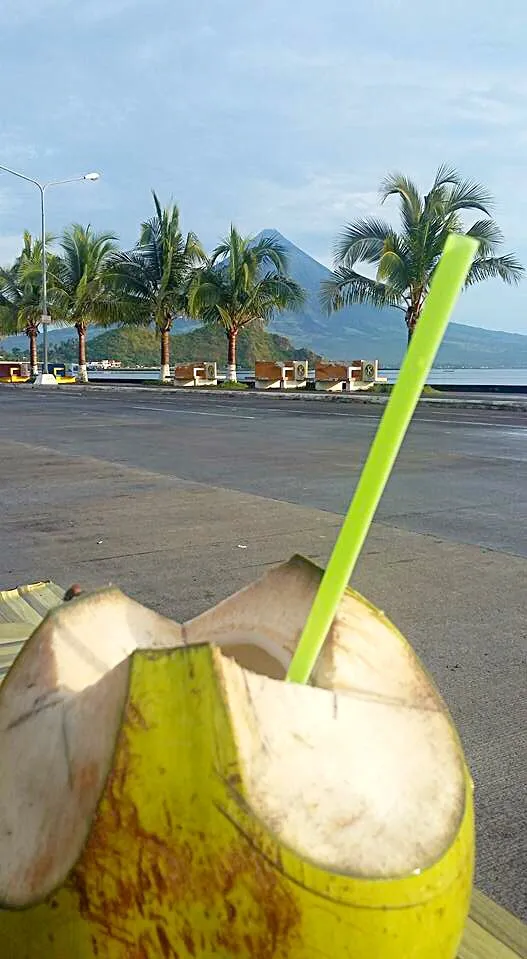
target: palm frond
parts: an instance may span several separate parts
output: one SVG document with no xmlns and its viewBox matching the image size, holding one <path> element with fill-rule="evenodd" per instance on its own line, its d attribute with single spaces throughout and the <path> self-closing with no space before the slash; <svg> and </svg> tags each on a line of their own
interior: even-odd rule
<svg viewBox="0 0 527 959">
<path fill-rule="evenodd" d="M 18 281 L 18 277 L 16 269 L 10 269 L 0 268 L 0 296 L 2 300 L 7 301 L 11 304 L 21 296 L 20 286 Z"/>
<path fill-rule="evenodd" d="M 337 239 L 334 250 L 336 264 L 344 264 L 351 268 L 355 263 L 362 262 L 375 263 L 381 255 L 387 239 L 393 235 L 393 227 L 387 222 L 374 217 L 367 217 L 351 223 L 346 226 Z"/>
<path fill-rule="evenodd" d="M 197 235 L 193 232 L 189 232 L 187 235 L 184 246 L 184 257 L 193 264 L 205 264 L 207 261 L 207 255 Z"/>
<path fill-rule="evenodd" d="M 517 285 L 522 279 L 525 273 L 524 268 L 514 254 L 506 254 L 498 257 L 477 257 L 474 261 L 469 272 L 466 282 L 466 286 L 470 286 L 474 284 L 488 279 L 497 278 L 510 285 Z"/>
<path fill-rule="evenodd" d="M 227 268 L 234 284 L 244 262 L 247 262 L 247 254 L 252 238 L 243 238 L 232 223 L 229 234 L 221 240 L 214 250 L 211 257 L 211 264 Z"/>
<path fill-rule="evenodd" d="M 382 183 L 380 188 L 381 202 L 384 203 L 387 198 L 393 195 L 399 195 L 401 203 L 401 214 L 406 231 L 409 231 L 416 226 L 421 216 L 423 209 L 423 203 L 417 187 L 409 178 L 400 173 L 394 173 L 387 176 Z"/>
<path fill-rule="evenodd" d="M 214 249 L 210 259 L 211 265 L 214 265 L 220 261 L 229 257 L 233 252 L 236 253 L 235 244 L 231 246 L 229 238 L 225 236 Z"/>
<path fill-rule="evenodd" d="M 41 299 L 41 268 L 40 265 L 36 277 L 27 278 L 26 272 L 30 273 L 29 266 L 34 267 L 35 250 L 31 248 L 31 259 L 28 251 L 30 247 L 25 247 L 27 253 L 21 255 L 10 269 L 0 269 L 0 309 L 2 313 L 2 321 L 4 334 L 8 328 L 10 332 L 26 332 L 30 329 L 38 329 L 42 312 Z"/>
<path fill-rule="evenodd" d="M 403 296 L 411 281 L 409 276 L 408 265 L 399 253 L 392 249 L 386 249 L 382 254 L 378 262 L 376 277 L 376 281 L 387 285 L 396 293 L 400 296 Z"/>
<path fill-rule="evenodd" d="M 0 295 L 0 335 L 6 336 L 19 333 L 21 332 L 22 326 L 21 319 L 15 309 L 13 309 L 10 303 L 4 303 Z"/>
<path fill-rule="evenodd" d="M 289 266 L 287 253 L 283 245 L 276 236 L 265 235 L 252 243 L 250 248 L 252 254 L 256 259 L 258 266 L 270 265 L 279 273 L 286 275 Z"/>
<path fill-rule="evenodd" d="M 392 307 L 403 308 L 402 297 L 386 284 L 366 277 L 349 267 L 341 267 L 333 271 L 331 279 L 322 282 L 320 298 L 323 308 L 329 313 L 340 310 L 345 307 L 360 304 L 367 304 L 379 308 Z"/>
<path fill-rule="evenodd" d="M 477 210 L 488 216 L 494 205 L 494 201 L 491 193 L 482 185 L 475 181 L 467 179 L 462 179 L 449 190 L 445 203 L 445 215 L 458 211 Z"/>
<path fill-rule="evenodd" d="M 485 257 L 493 253 L 496 248 L 503 242 L 504 238 L 501 230 L 495 221 L 489 217 L 475 222 L 466 232 L 467 235 L 476 239 L 479 243 L 479 255 Z"/>
<path fill-rule="evenodd" d="M 216 304 L 213 312 L 207 316 L 206 322 L 210 325 L 220 323 L 227 332 L 234 330 L 244 325 L 242 319 L 237 317 L 231 313 L 228 309 L 220 304 Z"/>
<path fill-rule="evenodd" d="M 163 267 L 165 259 L 165 246 L 169 249 L 169 244 L 164 244 L 160 223 L 154 219 L 142 224 L 141 237 L 137 249 L 141 250 L 144 258 L 149 260 L 151 264 L 151 270 L 160 282 L 163 273 Z"/>
<path fill-rule="evenodd" d="M 430 193 L 432 193 L 439 188 L 449 185 L 455 185 L 459 183 L 462 178 L 459 172 L 454 167 L 445 163 L 440 165 L 436 173 Z"/>
<path fill-rule="evenodd" d="M 159 199 L 155 191 L 156 190 L 152 190 L 152 194 L 156 211 L 157 220 L 160 224 L 163 220 L 164 212 Z"/>
<path fill-rule="evenodd" d="M 264 302 L 268 302 L 271 312 L 278 311 L 294 311 L 300 308 L 305 302 L 306 294 L 303 288 L 289 276 L 275 272 L 269 272 L 259 281 L 255 288 L 255 299 Z"/>
<path fill-rule="evenodd" d="M 131 296 L 147 298 L 152 294 L 152 279 L 145 267 L 143 252 L 138 250 L 128 252 L 120 252 L 109 258 L 107 270 L 108 274 L 108 281 L 120 296 Z"/>
</svg>

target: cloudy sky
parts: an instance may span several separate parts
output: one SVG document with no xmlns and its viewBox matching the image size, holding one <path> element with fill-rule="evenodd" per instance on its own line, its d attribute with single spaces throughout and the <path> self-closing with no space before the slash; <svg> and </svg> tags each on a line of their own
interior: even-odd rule
<svg viewBox="0 0 527 959">
<path fill-rule="evenodd" d="M 150 214 L 150 188 L 180 203 L 186 229 L 194 229 L 210 247 L 233 221 L 246 233 L 273 226 L 321 261 L 330 263 L 334 236 L 346 221 L 377 210 L 376 189 L 386 171 L 403 170 L 426 188 L 440 162 L 455 164 L 465 175 L 482 180 L 496 194 L 496 214 L 510 247 L 527 263 L 527 199 L 524 187 L 527 145 L 527 72 L 523 64 L 527 33 L 527 8 L 523 0 L 511 0 L 503 7 L 488 0 L 368 0 L 258 0 L 202 0 L 190 4 L 175 0 L 0 0 L 1 63 L 0 162 L 43 180 L 100 170 L 100 182 L 67 185 L 49 195 L 49 228 L 56 232 L 73 219 L 117 232 L 124 246 L 135 242 L 139 221 Z M 527 332 L 527 280 L 519 290 L 492 283 L 466 294 L 456 318 L 480 326 Z M 38 198 L 33 187 L 0 173 L 0 261 L 8 261 L 17 251 L 22 229 L 38 230 Z M 389 203 L 383 213 L 395 215 Z"/>
</svg>

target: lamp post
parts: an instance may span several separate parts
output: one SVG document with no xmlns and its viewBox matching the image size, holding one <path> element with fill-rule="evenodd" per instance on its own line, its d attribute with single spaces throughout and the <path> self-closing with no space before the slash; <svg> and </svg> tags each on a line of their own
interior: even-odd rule
<svg viewBox="0 0 527 959">
<path fill-rule="evenodd" d="M 47 262 L 46 239 L 46 220 L 45 199 L 46 191 L 51 187 L 77 181 L 97 181 L 101 174 L 94 172 L 80 176 L 43 183 L 5 166 L 0 165 L 0 170 L 6 172 L 33 184 L 37 187 L 40 193 L 41 205 L 41 233 L 42 255 L 42 291 L 41 295 L 42 313 L 41 317 L 43 332 L 43 362 L 42 371 L 36 378 L 35 385 L 56 385 L 56 377 L 48 372 L 48 346 L 47 329 L 50 318 L 48 314 L 47 289 Z"/>
</svg>

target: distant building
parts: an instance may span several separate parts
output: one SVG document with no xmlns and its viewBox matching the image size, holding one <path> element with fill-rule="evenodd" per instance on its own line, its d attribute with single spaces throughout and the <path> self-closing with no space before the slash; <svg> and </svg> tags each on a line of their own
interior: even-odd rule
<svg viewBox="0 0 527 959">
<path fill-rule="evenodd" d="M 112 359 L 102 359 L 104 360 L 92 361 L 87 363 L 88 369 L 96 370 L 100 369 L 104 370 L 121 368 L 122 364 L 121 361 L 116 360 Z"/>
</svg>

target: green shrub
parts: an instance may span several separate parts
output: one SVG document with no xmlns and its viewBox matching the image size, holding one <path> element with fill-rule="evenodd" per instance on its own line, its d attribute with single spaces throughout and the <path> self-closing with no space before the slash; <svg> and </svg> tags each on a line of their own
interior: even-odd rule
<svg viewBox="0 0 527 959">
<path fill-rule="evenodd" d="M 236 381 L 230 381 L 226 380 L 218 384 L 219 389 L 231 390 L 244 391 L 248 389 L 248 384 Z"/>
</svg>

